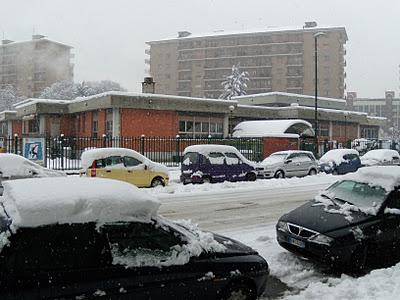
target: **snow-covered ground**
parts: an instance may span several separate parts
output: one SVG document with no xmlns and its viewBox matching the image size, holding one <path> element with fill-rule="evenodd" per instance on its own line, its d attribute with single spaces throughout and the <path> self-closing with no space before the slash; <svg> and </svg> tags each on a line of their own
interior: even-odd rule
<svg viewBox="0 0 400 300">
<path fill-rule="evenodd" d="M 328 186 L 341 177 L 322 174 L 300 178 L 260 180 L 253 182 L 248 182 L 195 185 L 183 185 L 179 183 L 179 170 L 170 170 L 171 184 L 166 188 L 158 187 L 149 191 L 160 199 L 162 204 L 159 212 L 170 219 L 190 219 L 204 229 L 211 230 L 233 238 L 251 246 L 259 252 L 268 262 L 270 266 L 271 274 L 275 281 L 282 281 L 284 286 L 282 295 L 277 292 L 266 294 L 262 299 L 349 299 L 353 300 L 364 299 L 398 299 L 400 292 L 400 264 L 386 269 L 375 270 L 363 277 L 355 278 L 345 275 L 334 275 L 324 272 L 310 262 L 300 259 L 279 246 L 276 240 L 275 227 L 276 222 L 281 215 L 313 197 L 320 190 Z"/>
</svg>

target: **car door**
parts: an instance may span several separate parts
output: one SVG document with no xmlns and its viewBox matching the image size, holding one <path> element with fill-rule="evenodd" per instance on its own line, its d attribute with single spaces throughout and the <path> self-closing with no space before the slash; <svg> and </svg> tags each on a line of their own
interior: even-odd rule
<svg viewBox="0 0 400 300">
<path fill-rule="evenodd" d="M 101 230 L 107 237 L 110 243 L 113 256 L 114 268 L 118 269 L 122 267 L 124 271 L 118 280 L 122 285 L 132 299 L 204 299 L 208 292 L 212 292 L 211 282 L 206 280 L 199 280 L 212 270 L 209 265 L 200 259 L 191 259 L 184 253 L 180 253 L 184 248 L 185 241 L 180 238 L 180 234 L 172 230 L 154 223 L 147 223 L 131 222 L 104 226 Z"/>
<path fill-rule="evenodd" d="M 295 153 L 288 155 L 284 162 L 285 176 L 290 177 L 294 176 L 298 176 L 298 171 L 300 164 L 299 158 L 299 154 L 298 153 Z"/>
<path fill-rule="evenodd" d="M 126 156 L 122 158 L 126 167 L 127 171 L 127 181 L 139 187 L 149 187 L 151 183 L 150 180 L 150 171 L 145 163 L 138 159 L 133 157 Z"/>
<path fill-rule="evenodd" d="M 312 160 L 311 159 L 307 154 L 303 153 L 299 153 L 297 158 L 296 159 L 297 165 L 298 167 L 296 172 L 297 174 L 297 176 L 304 176 L 308 175 L 309 170 L 312 164 Z"/>
<path fill-rule="evenodd" d="M 209 174 L 211 178 L 212 181 L 223 181 L 228 179 L 229 178 L 230 168 L 231 167 L 226 164 L 226 158 L 224 154 L 220 152 L 210 152 L 207 157 L 208 161 L 210 162 L 208 170 L 204 170 L 203 173 L 205 174 Z"/>
<path fill-rule="evenodd" d="M 127 173 L 126 167 L 125 167 L 121 156 L 111 156 L 104 159 L 98 160 L 97 163 L 96 173 L 96 177 L 115 179 L 117 180 L 126 181 Z"/>
<path fill-rule="evenodd" d="M 236 181 L 243 180 L 246 174 L 245 170 L 243 170 L 243 165 L 241 160 L 235 153 L 229 152 L 225 152 L 224 154 L 226 157 L 226 163 L 228 180 L 232 181 Z"/>
</svg>

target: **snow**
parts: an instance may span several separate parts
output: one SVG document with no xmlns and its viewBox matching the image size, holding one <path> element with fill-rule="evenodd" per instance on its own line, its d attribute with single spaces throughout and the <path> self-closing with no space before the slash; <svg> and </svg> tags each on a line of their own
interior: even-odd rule
<svg viewBox="0 0 400 300">
<path fill-rule="evenodd" d="M 47 169 L 19 155 L 8 153 L 2 153 L 0 156 L 0 171 L 1 177 L 5 178 L 20 177 L 29 177 L 36 173 L 35 177 L 36 176 L 41 177 L 55 177 L 66 176 L 63 172 Z"/>
<path fill-rule="evenodd" d="M 342 177 L 344 178 L 342 179 L 351 180 L 358 182 L 366 183 L 372 186 L 379 186 L 386 190 L 388 193 L 396 188 L 400 186 L 400 170 L 399 166 L 374 166 L 372 167 L 365 167 L 361 168 L 355 173 L 348 174 Z"/>
<path fill-rule="evenodd" d="M 245 121 L 240 123 L 234 128 L 233 133 L 233 137 L 283 137 L 298 138 L 302 134 L 307 132 L 309 135 L 312 130 L 312 125 L 308 122 L 304 120 L 298 119 L 292 120 L 283 120 L 249 121 Z M 303 132 L 293 133 L 287 133 L 288 129 L 295 125 L 303 125 L 301 129 Z"/>
<path fill-rule="evenodd" d="M 222 99 L 231 99 L 232 97 L 244 95 L 246 94 L 247 83 L 250 79 L 248 78 L 249 74 L 246 70 L 242 72 L 239 69 L 239 65 L 233 65 L 232 67 L 232 71 L 231 75 L 227 76 L 226 75 L 225 81 L 221 83 L 224 89 L 223 93 L 221 94 L 219 98 Z"/>
<path fill-rule="evenodd" d="M 168 168 L 158 163 L 152 161 L 146 157 L 139 153 L 133 150 L 124 148 L 95 148 L 97 149 L 92 149 L 84 151 L 81 156 L 81 169 L 86 170 L 92 165 L 93 161 L 100 159 L 104 159 L 111 156 L 119 156 L 123 157 L 126 156 L 135 158 L 148 166 L 151 170 L 168 174 Z M 118 167 L 124 167 L 122 164 Z M 134 166 L 129 168 L 135 168 Z"/>
<path fill-rule="evenodd" d="M 233 98 L 234 99 L 250 98 L 255 98 L 269 96 L 275 96 L 275 95 L 279 96 L 283 96 L 301 98 L 310 99 L 314 99 L 314 96 L 305 95 L 301 94 L 290 93 L 282 92 L 266 92 L 268 93 L 263 93 L 251 95 L 238 96 Z M 335 102 L 346 103 L 346 100 L 342 99 L 333 98 L 323 97 L 318 96 L 318 101 L 330 101 Z"/>
<path fill-rule="evenodd" d="M 384 149 L 374 149 L 376 150 L 371 150 L 369 151 L 360 158 L 363 165 L 371 165 L 388 162 L 392 162 L 394 157 L 395 158 L 399 159 L 400 158 L 399 154 L 396 150 Z"/>
<path fill-rule="evenodd" d="M 354 154 L 359 155 L 358 151 L 353 149 L 334 149 L 329 151 L 322 156 L 319 161 L 321 163 L 328 163 L 333 162 L 337 165 L 339 165 L 346 160 L 342 157 L 345 155 L 350 154 Z"/>
<path fill-rule="evenodd" d="M 7 212 L 11 219 L 13 228 L 24 227 L 31 227 L 59 223 L 77 223 L 96 222 L 100 223 L 122 221 L 131 221 L 138 220 L 146 223 L 156 214 L 160 204 L 153 196 L 131 184 L 120 181 L 106 179 L 79 177 L 69 177 L 65 178 L 49 178 L 23 179 L 4 182 L 4 193 L 2 201 Z"/>
</svg>

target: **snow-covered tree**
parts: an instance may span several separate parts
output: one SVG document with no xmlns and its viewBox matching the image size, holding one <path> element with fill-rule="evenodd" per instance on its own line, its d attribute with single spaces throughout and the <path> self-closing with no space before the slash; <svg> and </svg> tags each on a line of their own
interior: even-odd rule
<svg viewBox="0 0 400 300">
<path fill-rule="evenodd" d="M 219 99 L 231 99 L 232 97 L 244 95 L 246 94 L 247 83 L 249 80 L 249 76 L 248 72 L 244 71 L 240 71 L 239 66 L 233 65 L 232 67 L 232 71 L 231 75 L 227 76 L 225 81 L 221 83 L 225 91 L 220 95 Z"/>
<path fill-rule="evenodd" d="M 45 89 L 42 93 L 39 98 L 54 99 L 66 100 L 70 100 L 74 99 L 78 97 L 85 97 L 109 91 L 127 91 L 119 85 L 121 84 L 108 80 L 104 80 L 99 82 L 95 81 L 90 82 L 74 83 L 70 81 L 63 81 L 57 82 L 50 86 Z"/>
<path fill-rule="evenodd" d="M 26 97 L 19 97 L 15 89 L 12 85 L 8 84 L 0 88 L 0 111 L 12 109 L 13 104 L 14 104 L 24 99 Z"/>
</svg>

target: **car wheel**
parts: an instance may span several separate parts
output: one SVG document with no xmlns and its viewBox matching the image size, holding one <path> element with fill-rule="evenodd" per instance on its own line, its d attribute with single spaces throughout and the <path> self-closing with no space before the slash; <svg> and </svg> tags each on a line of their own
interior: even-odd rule
<svg viewBox="0 0 400 300">
<path fill-rule="evenodd" d="M 165 184 L 163 180 L 161 178 L 157 177 L 153 179 L 151 183 L 151 187 L 164 186 L 165 186 Z"/>
<path fill-rule="evenodd" d="M 211 178 L 207 176 L 202 178 L 202 183 L 211 183 Z"/>
<path fill-rule="evenodd" d="M 311 176 L 313 175 L 316 175 L 317 173 L 318 172 L 314 169 L 310 169 L 309 173 L 307 174 Z"/>
<path fill-rule="evenodd" d="M 332 175 L 338 175 L 338 171 L 336 169 L 332 171 Z"/>
<path fill-rule="evenodd" d="M 284 172 L 281 170 L 279 170 L 275 173 L 274 177 L 277 178 L 284 178 L 285 176 Z"/>
<path fill-rule="evenodd" d="M 256 296 L 254 290 L 244 283 L 237 283 L 228 288 L 226 292 L 222 295 L 221 299 L 224 300 L 252 300 L 256 299 Z"/>
<path fill-rule="evenodd" d="M 355 249 L 351 257 L 351 261 L 350 270 L 351 274 L 353 274 L 357 276 L 365 274 L 366 270 L 367 254 L 367 248 L 365 245 L 361 245 Z"/>
<path fill-rule="evenodd" d="M 246 180 L 249 181 L 256 181 L 256 176 L 257 178 L 256 174 L 252 173 L 247 173 L 246 176 Z"/>
</svg>

